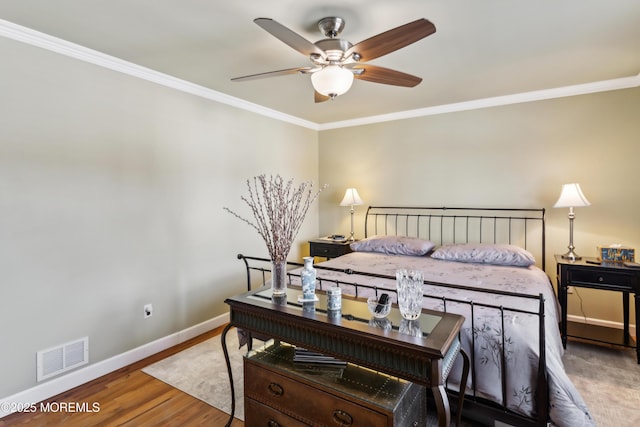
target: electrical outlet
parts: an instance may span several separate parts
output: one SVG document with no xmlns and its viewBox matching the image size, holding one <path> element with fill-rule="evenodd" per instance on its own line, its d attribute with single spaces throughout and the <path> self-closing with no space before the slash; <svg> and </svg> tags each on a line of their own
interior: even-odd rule
<svg viewBox="0 0 640 427">
<path fill-rule="evenodd" d="M 153 312 L 153 309 L 152 304 L 148 304 L 144 305 L 144 318 L 148 318 L 152 316 Z"/>
<path fill-rule="evenodd" d="M 573 286 L 568 286 L 567 288 L 567 292 L 568 294 L 572 294 L 574 293 L 574 289 Z"/>
</svg>

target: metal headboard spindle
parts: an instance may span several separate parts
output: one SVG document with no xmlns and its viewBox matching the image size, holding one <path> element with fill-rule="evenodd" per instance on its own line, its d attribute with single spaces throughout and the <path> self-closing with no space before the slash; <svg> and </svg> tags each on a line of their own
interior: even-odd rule
<svg viewBox="0 0 640 427">
<path fill-rule="evenodd" d="M 434 239 L 433 231 L 434 219 L 439 220 L 439 245 L 445 244 L 446 236 L 451 236 L 451 241 L 446 243 L 470 243 L 475 232 L 480 243 L 485 242 L 486 231 L 492 231 L 493 243 L 507 243 L 512 244 L 521 237 L 525 249 L 529 249 L 529 234 L 530 226 L 537 223 L 540 230 L 540 260 L 541 268 L 545 270 L 546 260 L 545 248 L 546 242 L 545 219 L 545 208 L 484 208 L 399 206 L 368 206 L 365 218 L 365 238 L 370 235 L 370 228 L 376 236 L 380 232 L 379 223 L 382 219 L 384 223 L 384 235 L 388 235 L 391 231 L 389 226 L 393 227 L 392 232 L 396 235 L 402 234 L 403 228 L 405 236 L 410 236 L 410 222 L 414 217 L 416 221 L 415 237 L 421 237 L 421 226 L 425 218 L 426 238 L 430 240 Z M 465 237 L 463 242 L 458 240 L 459 227 L 463 227 Z M 499 239 L 500 232 L 506 232 L 507 240 Z M 503 220 L 507 222 L 506 226 L 501 226 Z M 464 222 L 458 225 L 459 220 Z M 522 225 L 522 229 L 517 228 Z"/>
</svg>

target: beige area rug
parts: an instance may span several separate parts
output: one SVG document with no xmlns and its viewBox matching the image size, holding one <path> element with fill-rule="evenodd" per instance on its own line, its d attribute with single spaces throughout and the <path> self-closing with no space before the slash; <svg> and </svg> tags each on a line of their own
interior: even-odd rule
<svg viewBox="0 0 640 427">
<path fill-rule="evenodd" d="M 598 427 L 634 427 L 640 425 L 640 366 L 636 362 L 635 351 L 631 349 L 612 348 L 570 341 L 563 359 L 567 373 L 583 397 Z M 230 391 L 227 370 L 221 346 L 220 335 L 147 367 L 143 371 L 229 414 L 231 406 Z M 236 329 L 231 329 L 227 336 L 228 347 L 231 359 L 236 395 L 236 417 L 244 421 L 242 360 L 246 347 L 239 350 Z M 428 419 L 428 426 L 437 425 L 436 419 Z M 465 422 L 464 426 L 472 426 L 472 423 Z"/>
<path fill-rule="evenodd" d="M 229 414 L 231 413 L 231 396 L 228 373 L 221 344 L 221 336 L 217 336 L 210 339 L 153 364 L 143 369 L 144 372 L 217 408 Z M 232 328 L 227 335 L 227 345 L 232 367 L 236 398 L 235 417 L 244 421 L 243 391 L 243 356 L 246 352 L 246 347 L 239 349 L 236 329 Z"/>
</svg>

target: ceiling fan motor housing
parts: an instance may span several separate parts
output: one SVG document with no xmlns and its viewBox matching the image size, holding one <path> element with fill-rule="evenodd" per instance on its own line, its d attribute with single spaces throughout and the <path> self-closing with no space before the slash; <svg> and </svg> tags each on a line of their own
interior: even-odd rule
<svg viewBox="0 0 640 427">
<path fill-rule="evenodd" d="M 333 38 L 334 39 L 324 39 L 314 43 L 315 45 L 326 53 L 326 58 L 325 62 L 332 62 L 341 61 L 347 58 L 344 58 L 344 53 L 353 46 L 350 42 L 346 40 Z M 316 56 L 312 54 L 313 59 L 320 59 L 314 57 Z"/>
<path fill-rule="evenodd" d="M 321 19 L 318 23 L 318 28 L 320 29 L 321 33 L 330 38 L 335 38 L 341 33 L 345 26 L 345 22 L 342 18 L 336 17 L 328 17 Z"/>
</svg>

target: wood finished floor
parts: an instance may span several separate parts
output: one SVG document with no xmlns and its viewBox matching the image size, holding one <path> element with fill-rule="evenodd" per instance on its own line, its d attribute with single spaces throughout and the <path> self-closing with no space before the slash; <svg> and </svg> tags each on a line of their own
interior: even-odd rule
<svg viewBox="0 0 640 427">
<path fill-rule="evenodd" d="M 221 334 L 223 326 L 188 341 L 49 399 L 43 403 L 64 402 L 85 403 L 91 406 L 95 401 L 100 405 L 100 411 L 92 413 L 49 412 L 15 413 L 0 419 L 0 427 L 17 426 L 63 426 L 67 427 L 120 426 L 143 427 L 164 426 L 208 426 L 213 427 L 224 426 L 228 420 L 227 414 L 193 397 L 158 380 L 142 371 L 144 367 L 172 355 L 201 342 Z M 244 427 L 244 422 L 234 418 L 231 427 Z M 570 340 L 583 341 L 578 339 Z"/>
<path fill-rule="evenodd" d="M 229 418 L 227 414 L 141 371 L 144 367 L 221 333 L 221 327 L 174 347 L 49 399 L 44 404 L 50 403 L 52 408 L 57 409 L 60 403 L 70 403 L 86 404 L 90 409 L 94 403 L 99 404 L 99 411 L 93 412 L 50 411 L 29 413 L 15 413 L 0 419 L 0 427 L 15 426 L 55 426 L 76 427 L 99 426 L 224 426 Z M 244 422 L 235 419 L 231 427 L 244 427 Z"/>
</svg>

